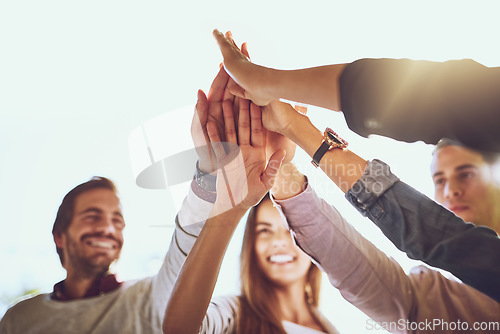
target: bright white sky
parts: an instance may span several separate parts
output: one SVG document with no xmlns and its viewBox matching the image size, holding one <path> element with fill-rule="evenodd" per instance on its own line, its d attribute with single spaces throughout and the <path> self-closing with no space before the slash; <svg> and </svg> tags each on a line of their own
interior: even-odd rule
<svg viewBox="0 0 500 334">
<path fill-rule="evenodd" d="M 0 258 L 3 275 L 0 279 L 0 296 L 2 304 L 29 289 L 51 290 L 53 284 L 64 278 L 50 233 L 57 208 L 66 192 L 93 175 L 107 176 L 115 181 L 121 194 L 127 224 L 124 249 L 117 270 L 123 279 L 138 278 L 155 273 L 169 244 L 177 203 L 186 192 L 186 184 L 168 190 L 147 190 L 136 187 L 132 161 L 140 158 L 128 152 L 134 141 L 129 139 L 133 131 L 157 116 L 170 119 L 170 130 L 166 131 L 163 144 L 168 151 L 179 152 L 190 144 L 188 123 L 198 88 L 207 91 L 222 59 L 211 35 L 212 29 L 232 30 L 237 42 L 247 41 L 253 61 L 271 67 L 288 69 L 351 61 L 368 57 L 383 57 L 437 60 L 471 58 L 488 66 L 500 66 L 498 1 L 463 2 L 459 1 L 264 1 L 241 2 L 199 1 L 3 1 L 0 5 Z M 346 129 L 342 114 L 310 107 L 308 114 L 319 128 L 332 127 L 351 143 L 351 149 L 366 158 L 380 158 L 388 162 L 401 178 L 431 197 L 432 191 L 428 171 L 430 148 L 422 144 L 407 145 L 380 138 L 363 139 Z M 383 238 L 379 232 L 348 205 L 334 185 L 310 165 L 309 158 L 299 152 L 296 161 L 322 195 L 335 204 L 365 236 L 408 268 L 412 265 Z M 325 278 L 322 311 L 344 333 L 366 333 L 366 317 L 342 299 Z M 216 294 L 238 292 L 238 257 L 241 233 L 237 232 L 221 274 Z M 6 310 L 0 304 L 0 316 Z"/>
</svg>

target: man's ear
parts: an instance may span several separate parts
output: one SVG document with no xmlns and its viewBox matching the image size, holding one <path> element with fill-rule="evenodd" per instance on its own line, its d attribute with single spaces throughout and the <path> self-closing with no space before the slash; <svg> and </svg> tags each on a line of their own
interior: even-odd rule
<svg viewBox="0 0 500 334">
<path fill-rule="evenodd" d="M 64 234 L 60 233 L 54 233 L 53 235 L 54 241 L 56 245 L 57 248 L 59 248 L 63 249 L 64 247 Z"/>
</svg>

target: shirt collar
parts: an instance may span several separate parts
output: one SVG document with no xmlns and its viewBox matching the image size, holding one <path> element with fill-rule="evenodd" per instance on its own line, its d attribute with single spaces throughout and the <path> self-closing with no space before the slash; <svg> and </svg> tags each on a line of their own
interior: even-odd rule
<svg viewBox="0 0 500 334">
<path fill-rule="evenodd" d="M 106 273 L 96 279 L 87 291 L 83 298 L 87 298 L 97 296 L 114 290 L 120 286 L 123 282 L 117 280 L 116 276 L 117 275 L 113 274 Z M 68 301 L 76 299 L 68 296 L 65 292 L 64 286 L 65 280 L 59 282 L 54 285 L 54 289 L 51 295 L 51 299 L 59 301 Z"/>
</svg>

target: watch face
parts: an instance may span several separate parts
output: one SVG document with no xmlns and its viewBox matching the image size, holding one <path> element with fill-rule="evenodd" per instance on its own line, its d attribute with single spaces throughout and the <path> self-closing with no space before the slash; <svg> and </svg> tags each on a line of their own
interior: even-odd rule
<svg viewBox="0 0 500 334">
<path fill-rule="evenodd" d="M 347 147 L 348 143 L 337 134 L 336 132 L 329 128 L 328 127 L 325 131 L 325 134 L 330 141 L 331 141 L 330 144 L 335 147 L 338 147 L 343 148 Z"/>
<path fill-rule="evenodd" d="M 328 131 L 327 134 L 330 139 L 339 144 L 343 144 L 342 143 L 333 133 Z"/>
</svg>

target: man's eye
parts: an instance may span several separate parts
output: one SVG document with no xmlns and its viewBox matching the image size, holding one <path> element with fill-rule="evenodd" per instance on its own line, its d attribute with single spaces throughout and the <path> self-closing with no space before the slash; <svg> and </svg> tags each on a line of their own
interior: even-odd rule
<svg viewBox="0 0 500 334">
<path fill-rule="evenodd" d="M 434 182 L 435 185 L 443 185 L 445 183 L 445 179 L 441 178 L 439 179 L 435 179 Z"/>
<path fill-rule="evenodd" d="M 474 173 L 472 172 L 464 172 L 460 174 L 460 177 L 463 179 L 469 179 L 474 177 Z"/>
<path fill-rule="evenodd" d="M 124 227 L 125 225 L 125 224 L 124 220 L 120 219 L 115 219 L 113 220 L 114 224 L 116 224 L 117 226 Z"/>
</svg>

